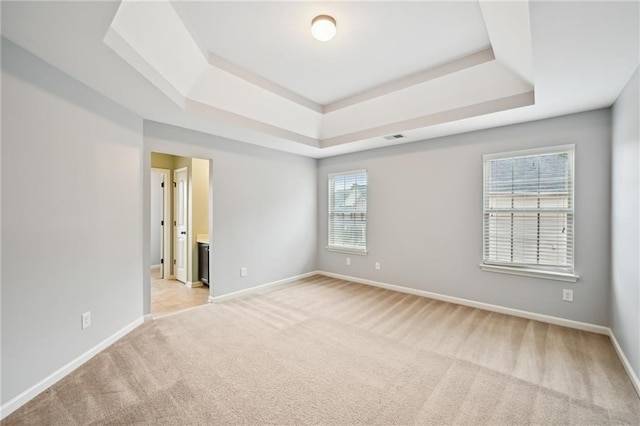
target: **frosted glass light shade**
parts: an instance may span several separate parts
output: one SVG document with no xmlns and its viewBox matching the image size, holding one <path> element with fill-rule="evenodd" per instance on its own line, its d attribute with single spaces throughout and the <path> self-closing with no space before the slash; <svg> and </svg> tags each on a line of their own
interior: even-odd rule
<svg viewBox="0 0 640 426">
<path fill-rule="evenodd" d="M 329 41 L 335 36 L 336 32 L 336 22 L 334 18 L 330 16 L 326 15 L 320 15 L 315 17 L 312 21 L 311 32 L 314 38 L 320 41 Z"/>
</svg>

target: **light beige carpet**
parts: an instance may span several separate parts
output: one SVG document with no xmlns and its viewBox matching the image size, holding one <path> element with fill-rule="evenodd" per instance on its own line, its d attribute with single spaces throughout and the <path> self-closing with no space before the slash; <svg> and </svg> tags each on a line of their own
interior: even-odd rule
<svg viewBox="0 0 640 426">
<path fill-rule="evenodd" d="M 73 424 L 343 424 L 457 424 L 478 425 L 527 424 L 578 425 L 639 424 L 640 402 L 607 337 L 323 277 L 314 277 L 261 294 L 201 307 L 146 323 L 4 420 L 6 424 L 62 425 Z"/>
</svg>

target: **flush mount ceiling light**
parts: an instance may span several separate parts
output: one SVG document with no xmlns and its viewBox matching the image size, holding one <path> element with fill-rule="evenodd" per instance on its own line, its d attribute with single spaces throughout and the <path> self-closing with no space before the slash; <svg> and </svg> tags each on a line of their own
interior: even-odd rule
<svg viewBox="0 0 640 426">
<path fill-rule="evenodd" d="M 334 18 L 328 15 L 317 15 L 312 21 L 311 32 L 314 38 L 322 42 L 331 40 L 335 36 L 336 32 L 336 22 Z"/>
</svg>

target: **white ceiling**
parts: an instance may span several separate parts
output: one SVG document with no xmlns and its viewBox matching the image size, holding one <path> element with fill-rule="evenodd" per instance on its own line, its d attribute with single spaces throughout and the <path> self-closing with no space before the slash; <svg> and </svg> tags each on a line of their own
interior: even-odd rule
<svg viewBox="0 0 640 426">
<path fill-rule="evenodd" d="M 489 47 L 490 43 L 478 2 L 434 2 L 395 3 L 391 2 L 365 3 L 332 2 L 310 3 L 290 2 L 286 3 L 204 2 L 183 2 L 184 19 L 190 21 L 208 51 L 322 105 L 331 103 L 379 85 Z M 329 42 L 317 42 L 310 34 L 310 21 L 319 14 L 328 14 L 337 18 L 337 36 Z"/>
<path fill-rule="evenodd" d="M 350 3 L 288 2 L 171 4 L 159 1 L 148 3 L 142 14 L 119 15 L 120 2 L 2 2 L 2 35 L 146 119 L 163 122 L 232 139 L 317 158 L 396 144 L 381 137 L 389 133 L 403 133 L 407 142 L 610 106 L 639 63 L 639 2 L 486 2 L 470 2 Z M 330 5 L 338 23 L 337 41 L 322 44 L 308 39 L 308 16 L 327 12 Z M 385 16 L 394 24 L 361 31 L 361 27 Z M 362 91 L 366 92 L 327 110 L 320 106 Z M 415 22 L 428 20 L 439 8 L 444 16 L 424 28 Z M 487 33 L 492 49 L 472 59 L 468 54 L 487 45 Z M 324 50 L 324 54 L 310 55 L 309 44 Z M 299 38 L 285 35 L 298 29 L 306 34 Z M 455 58 L 463 58 L 457 63 L 436 66 Z M 296 15 L 304 15 L 304 23 L 284 21 L 294 21 Z M 460 18 L 452 23 L 445 15 Z M 376 50 L 388 55 L 376 58 Z M 327 67 L 318 73 L 318 64 Z"/>
</svg>

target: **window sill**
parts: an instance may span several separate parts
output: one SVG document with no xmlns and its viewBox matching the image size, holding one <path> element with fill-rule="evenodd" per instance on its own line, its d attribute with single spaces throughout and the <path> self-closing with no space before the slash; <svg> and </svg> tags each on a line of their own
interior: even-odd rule
<svg viewBox="0 0 640 426">
<path fill-rule="evenodd" d="M 579 278 L 579 276 L 574 274 L 525 268 L 520 268 L 505 266 L 485 264 L 480 264 L 480 268 L 485 271 L 509 274 L 546 279 L 570 282 L 576 282 Z"/>
<path fill-rule="evenodd" d="M 365 250 L 358 250 L 345 248 L 335 247 L 326 247 L 326 250 L 331 252 L 335 252 L 351 254 L 365 256 L 369 253 Z"/>
</svg>

